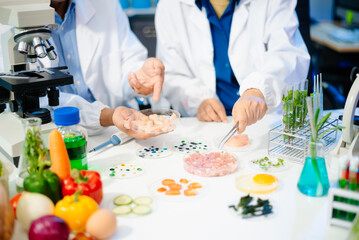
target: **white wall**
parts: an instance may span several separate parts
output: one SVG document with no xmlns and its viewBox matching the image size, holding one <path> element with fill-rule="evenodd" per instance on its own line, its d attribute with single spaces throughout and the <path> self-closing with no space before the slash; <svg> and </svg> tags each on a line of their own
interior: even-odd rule
<svg viewBox="0 0 359 240">
<path fill-rule="evenodd" d="M 332 20 L 333 18 L 333 10 L 334 0 L 310 0 L 310 14 L 311 18 L 317 21 L 325 21 Z M 300 1 L 302 0 L 298 0 L 296 1 Z M 352 0 L 354 1 L 356 0 Z"/>
</svg>

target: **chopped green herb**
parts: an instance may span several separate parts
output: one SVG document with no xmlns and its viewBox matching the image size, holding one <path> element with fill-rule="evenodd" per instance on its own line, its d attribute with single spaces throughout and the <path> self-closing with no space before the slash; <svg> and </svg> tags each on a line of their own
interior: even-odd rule
<svg viewBox="0 0 359 240">
<path fill-rule="evenodd" d="M 269 168 L 274 167 L 279 167 L 284 166 L 284 160 L 282 159 L 277 159 L 277 161 L 278 162 L 274 163 L 266 156 L 266 157 L 260 159 L 254 160 L 252 160 L 252 161 L 253 164 L 257 164 L 260 168 L 266 171 L 268 171 Z"/>
</svg>

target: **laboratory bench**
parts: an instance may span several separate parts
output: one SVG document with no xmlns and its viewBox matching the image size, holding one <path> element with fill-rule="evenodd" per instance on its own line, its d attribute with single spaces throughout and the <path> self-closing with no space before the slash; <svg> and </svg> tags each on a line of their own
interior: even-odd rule
<svg viewBox="0 0 359 240">
<path fill-rule="evenodd" d="M 289 162 L 287 170 L 276 173 L 271 173 L 279 179 L 279 187 L 275 192 L 263 195 L 252 194 L 253 196 L 268 199 L 273 206 L 273 214 L 254 218 L 244 219 L 233 212 L 228 206 L 237 203 L 241 197 L 247 194 L 235 188 L 235 178 L 240 175 L 259 172 L 249 166 L 249 161 L 260 158 L 267 155 L 268 131 L 281 121 L 281 114 L 273 113 L 264 117 L 261 121 L 247 128 L 245 133 L 249 135 L 256 147 L 249 152 L 231 152 L 237 157 L 239 166 L 235 173 L 220 177 L 199 177 L 188 173 L 184 170 L 183 163 L 184 154 L 175 151 L 167 157 L 156 159 L 139 158 L 135 151 L 144 146 L 170 146 L 175 140 L 200 138 L 213 145 L 213 140 L 223 136 L 233 127 L 233 121 L 230 117 L 228 123 L 210 123 L 200 122 L 195 118 L 181 118 L 174 131 L 146 140 L 133 140 L 122 145 L 110 146 L 88 154 L 89 168 L 98 170 L 102 176 L 104 197 L 100 207 L 110 209 L 114 207 L 113 200 L 117 195 L 125 194 L 133 197 L 140 196 L 149 196 L 153 199 L 152 211 L 149 215 L 141 216 L 130 215 L 117 217 L 117 229 L 110 239 L 138 240 L 142 239 L 165 240 L 186 239 L 190 240 L 245 239 L 271 239 L 275 240 L 284 239 L 319 239 L 334 240 L 345 239 L 350 230 L 328 225 L 330 209 L 329 197 L 309 197 L 299 192 L 297 185 L 303 165 Z M 201 183 L 203 188 L 197 196 L 177 199 L 163 198 L 153 191 L 153 185 L 165 178 L 184 178 Z M 143 166 L 143 174 L 136 177 L 123 179 L 115 179 L 106 174 L 106 169 L 102 166 L 107 166 L 109 162 L 120 162 L 124 160 L 141 162 Z M 111 135 L 117 131 L 113 126 L 104 130 L 101 135 L 90 137 L 88 141 L 88 150 L 109 139 Z M 26 235 L 21 229 L 20 224 L 16 222 L 15 234 L 12 239 L 17 240 L 26 239 Z M 337 176 L 337 172 L 328 167 L 329 178 L 333 180 Z M 15 171 L 10 176 L 10 184 L 14 185 Z M 341 111 L 333 111 L 333 117 L 337 117 Z M 13 186 L 11 195 L 15 195 Z"/>
</svg>

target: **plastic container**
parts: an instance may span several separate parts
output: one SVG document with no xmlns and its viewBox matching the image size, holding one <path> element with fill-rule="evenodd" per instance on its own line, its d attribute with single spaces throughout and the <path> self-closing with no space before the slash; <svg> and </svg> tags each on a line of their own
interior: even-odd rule
<svg viewBox="0 0 359 240">
<path fill-rule="evenodd" d="M 87 170 L 88 168 L 86 149 L 87 142 L 86 139 L 87 134 L 85 129 L 78 125 L 80 121 L 79 113 L 79 109 L 74 107 L 64 107 L 54 110 L 54 121 L 57 126 L 59 131 L 63 137 L 69 156 L 72 170 L 74 168 L 81 170 Z"/>
</svg>

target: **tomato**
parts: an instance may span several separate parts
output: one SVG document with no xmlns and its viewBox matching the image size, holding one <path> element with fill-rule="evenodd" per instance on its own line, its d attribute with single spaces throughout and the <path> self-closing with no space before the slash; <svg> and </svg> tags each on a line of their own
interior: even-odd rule
<svg viewBox="0 0 359 240">
<path fill-rule="evenodd" d="M 16 219 L 16 213 L 17 205 L 19 200 L 22 195 L 22 193 L 19 193 L 15 195 L 10 201 L 11 204 L 14 211 L 15 217 Z"/>
<path fill-rule="evenodd" d="M 84 233 L 77 233 L 75 237 L 71 239 L 74 240 L 94 240 L 93 238 L 89 236 Z"/>
</svg>

